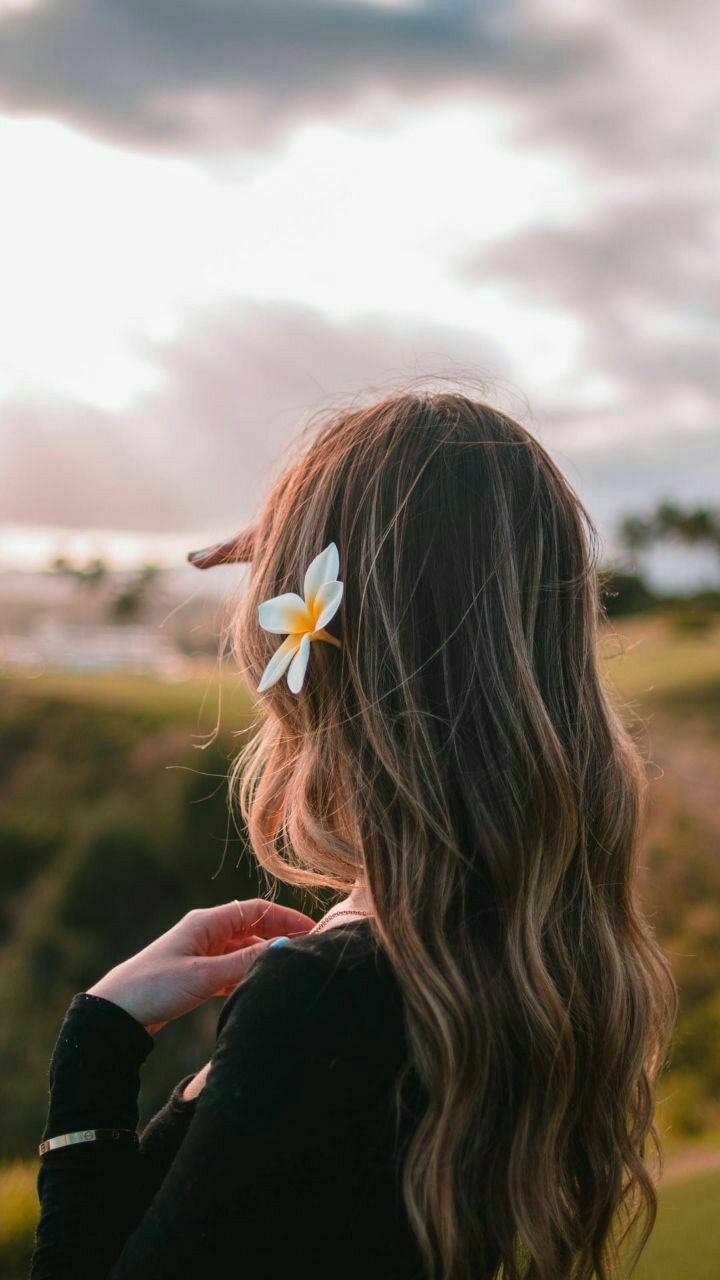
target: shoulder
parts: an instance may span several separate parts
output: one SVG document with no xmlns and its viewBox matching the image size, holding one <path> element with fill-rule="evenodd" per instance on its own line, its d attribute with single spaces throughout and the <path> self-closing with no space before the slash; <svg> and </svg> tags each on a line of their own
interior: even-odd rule
<svg viewBox="0 0 720 1280">
<path fill-rule="evenodd" d="M 252 1090 L 254 1113 L 270 1124 L 270 1112 L 278 1113 L 278 1099 L 283 1098 L 283 1113 L 296 1101 L 322 1095 L 324 1108 L 330 1106 L 335 1095 L 339 1109 L 363 1105 L 389 1083 L 404 1058 L 404 1028 L 401 996 L 388 962 L 368 928 L 352 924 L 293 939 L 284 947 L 267 949 L 258 958 L 239 987 L 225 1003 L 219 1017 L 217 1042 L 206 1087 L 212 1094 Z M 267 1099 L 269 1111 L 266 1116 L 261 1099 Z"/>
<path fill-rule="evenodd" d="M 267 1025 L 274 1014 L 285 1016 L 291 1023 L 312 1021 L 315 1025 L 332 1019 L 345 1024 L 352 1018 L 364 1024 L 377 1013 L 399 1007 L 400 995 L 390 964 L 365 920 L 357 923 L 333 928 L 317 934 L 300 936 L 281 947 L 270 947 L 258 957 L 244 980 L 223 1006 L 218 1023 L 218 1035 L 237 1020 L 251 1017 L 254 1009 Z"/>
</svg>

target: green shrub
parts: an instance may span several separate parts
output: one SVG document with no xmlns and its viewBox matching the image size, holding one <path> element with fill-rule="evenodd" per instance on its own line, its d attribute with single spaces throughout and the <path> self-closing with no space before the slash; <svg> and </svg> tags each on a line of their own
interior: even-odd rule
<svg viewBox="0 0 720 1280">
<path fill-rule="evenodd" d="M 618 617 L 651 611 L 657 607 L 657 598 L 640 574 L 620 571 L 604 570 L 600 575 L 601 593 L 605 612 L 608 617 Z"/>
<path fill-rule="evenodd" d="M 656 1122 L 661 1133 L 668 1135 L 672 1140 L 696 1138 L 708 1128 L 707 1097 L 703 1082 L 699 1074 L 691 1071 L 671 1070 L 658 1086 L 658 1100 Z"/>
<path fill-rule="evenodd" d="M 672 1057 L 674 1067 L 693 1073 L 701 1079 L 709 1095 L 720 1099 L 720 993 L 716 993 L 683 1015 L 679 1020 Z"/>
<path fill-rule="evenodd" d="M 74 939 L 84 939 L 88 968 L 83 964 L 73 976 L 75 984 L 86 985 L 93 981 L 97 970 L 120 962 L 167 928 L 181 912 L 181 893 L 177 876 L 161 865 L 158 841 L 147 829 L 147 822 L 130 811 L 126 800 L 124 805 L 104 806 L 84 840 L 74 867 L 66 880 L 58 913 L 58 922 Z"/>
<path fill-rule="evenodd" d="M 715 614 L 708 609 L 693 605 L 689 605 L 669 612 L 667 616 L 670 627 L 673 632 L 680 635 L 687 634 L 706 634 L 715 626 Z"/>
</svg>

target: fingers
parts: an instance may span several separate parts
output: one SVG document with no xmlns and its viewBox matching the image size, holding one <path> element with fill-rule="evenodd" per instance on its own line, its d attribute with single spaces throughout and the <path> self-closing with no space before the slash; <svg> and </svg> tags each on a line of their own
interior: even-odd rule
<svg viewBox="0 0 720 1280">
<path fill-rule="evenodd" d="M 233 990 L 244 978 L 258 956 L 265 953 L 269 946 L 269 940 L 262 940 L 254 944 L 223 955 L 207 957 L 205 962 L 212 977 L 212 986 L 213 994 L 229 994 L 228 989 Z"/>
<path fill-rule="evenodd" d="M 235 941 L 245 944 L 249 939 L 268 940 L 280 935 L 295 936 L 307 933 L 316 922 L 301 912 L 263 899 L 252 899 L 241 901 L 236 900 L 213 907 L 192 910 L 178 923 L 185 946 L 194 954 L 217 955 L 226 951 L 228 943 Z"/>
<path fill-rule="evenodd" d="M 264 940 L 255 934 L 246 937 L 238 939 L 234 938 L 225 943 L 223 954 L 227 954 L 245 949 L 248 947 Z"/>
<path fill-rule="evenodd" d="M 295 909 L 262 899 L 244 900 L 239 905 L 242 909 L 242 915 L 244 928 L 265 939 L 270 939 L 280 935 L 292 936 L 307 933 L 316 923 L 312 918 Z"/>
</svg>

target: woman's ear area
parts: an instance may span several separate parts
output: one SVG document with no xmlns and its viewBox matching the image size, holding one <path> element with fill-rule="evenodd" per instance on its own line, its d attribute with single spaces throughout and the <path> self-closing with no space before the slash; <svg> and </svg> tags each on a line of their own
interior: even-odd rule
<svg viewBox="0 0 720 1280">
<path fill-rule="evenodd" d="M 248 526 L 232 537 L 228 539 L 199 550 L 188 552 L 187 560 L 198 569 L 207 569 L 220 564 L 233 563 L 250 563 L 253 558 L 257 530 L 255 526 Z"/>
</svg>

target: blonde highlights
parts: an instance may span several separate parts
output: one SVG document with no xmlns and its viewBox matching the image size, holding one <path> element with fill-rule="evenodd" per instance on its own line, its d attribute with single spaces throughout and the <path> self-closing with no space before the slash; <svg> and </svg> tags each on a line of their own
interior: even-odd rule
<svg viewBox="0 0 720 1280">
<path fill-rule="evenodd" d="M 257 625 L 258 602 L 298 587 L 303 567 L 330 541 L 337 542 L 346 593 L 329 629 L 343 646 L 314 645 L 302 694 L 297 698 L 280 682 L 262 695 L 262 723 L 235 763 L 231 780 L 257 862 L 269 876 L 305 889 L 347 892 L 359 876 L 372 899 L 374 935 L 389 957 L 403 993 L 410 1058 L 428 1102 L 403 1156 L 400 1177 L 408 1217 L 432 1280 L 608 1280 L 619 1242 L 635 1221 L 641 1226 L 638 1254 L 653 1225 L 657 1199 L 646 1156 L 654 1143 L 654 1091 L 675 1016 L 676 992 L 669 968 L 636 901 L 635 872 L 645 789 L 643 760 L 608 697 L 598 671 L 599 594 L 596 529 L 579 499 L 538 441 L 507 415 L 458 393 L 408 394 L 332 416 L 275 483 L 259 521 L 250 581 L 233 629 L 235 656 L 255 688 L 271 653 L 272 639 Z"/>
</svg>

